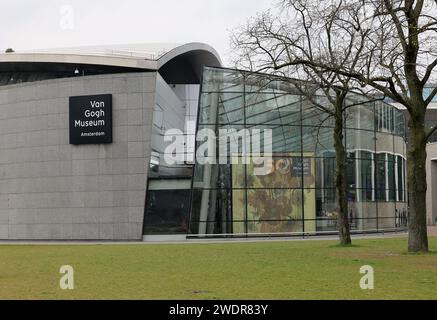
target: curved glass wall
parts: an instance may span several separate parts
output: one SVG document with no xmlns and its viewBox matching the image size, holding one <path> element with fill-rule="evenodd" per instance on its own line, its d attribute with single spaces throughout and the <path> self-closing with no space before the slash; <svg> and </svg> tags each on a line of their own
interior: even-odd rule
<svg viewBox="0 0 437 320">
<path fill-rule="evenodd" d="M 263 75 L 228 69 L 205 68 L 201 89 L 196 148 L 189 225 L 190 236 L 219 235 L 223 236 L 278 235 L 333 233 L 337 231 L 337 213 L 335 183 L 335 157 L 333 137 L 333 119 L 303 96 L 298 94 L 289 83 Z M 347 101 L 344 135 L 348 158 L 348 196 L 350 223 L 352 232 L 372 232 L 403 229 L 406 225 L 406 199 L 405 120 L 402 111 L 380 101 L 370 101 L 361 96 L 355 96 Z M 321 96 L 312 98 L 328 106 L 327 99 Z"/>
</svg>

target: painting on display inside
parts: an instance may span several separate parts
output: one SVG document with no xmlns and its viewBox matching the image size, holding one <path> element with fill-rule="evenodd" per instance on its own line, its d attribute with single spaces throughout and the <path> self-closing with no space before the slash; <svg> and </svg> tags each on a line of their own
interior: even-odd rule
<svg viewBox="0 0 437 320">
<path fill-rule="evenodd" d="M 316 231 L 315 222 L 316 203 L 315 180 L 315 162 L 312 153 L 297 153 L 275 153 L 269 161 L 265 175 L 257 175 L 253 172 L 256 166 L 252 163 L 245 166 L 238 164 L 232 166 L 233 199 L 232 203 L 233 213 L 233 227 L 234 233 L 284 233 L 305 232 L 312 233 Z"/>
</svg>

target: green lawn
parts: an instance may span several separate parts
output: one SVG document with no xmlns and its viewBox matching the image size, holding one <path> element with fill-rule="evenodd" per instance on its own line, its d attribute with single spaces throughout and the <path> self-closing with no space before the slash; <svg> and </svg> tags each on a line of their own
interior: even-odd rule
<svg viewBox="0 0 437 320">
<path fill-rule="evenodd" d="M 437 299 L 437 238 L 430 238 L 432 253 L 424 255 L 410 255 L 406 253 L 406 238 L 379 239 L 354 240 L 355 247 L 344 248 L 336 247 L 336 241 L 307 241 L 209 244 L 139 245 L 0 245 L 0 299 Z M 59 289 L 59 268 L 63 265 L 73 265 L 75 272 L 75 290 L 63 291 Z M 364 291 L 359 288 L 360 275 L 359 270 L 362 265 L 372 265 L 375 270 L 375 291 Z"/>
</svg>

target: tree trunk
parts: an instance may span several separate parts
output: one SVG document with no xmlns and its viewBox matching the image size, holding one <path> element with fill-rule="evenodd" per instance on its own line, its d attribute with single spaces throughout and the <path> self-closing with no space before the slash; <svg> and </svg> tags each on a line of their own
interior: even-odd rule
<svg viewBox="0 0 437 320">
<path fill-rule="evenodd" d="M 336 156 L 336 169 L 335 173 L 336 193 L 336 198 L 338 209 L 338 226 L 340 242 L 341 245 L 351 245 L 351 239 L 348 213 L 347 180 L 346 174 L 347 170 L 347 158 L 343 138 L 343 119 L 342 105 L 338 106 L 335 115 L 334 141 Z"/>
<path fill-rule="evenodd" d="M 426 146 L 426 137 L 424 125 L 424 114 L 418 116 L 414 116 L 410 119 L 409 128 L 409 136 L 407 158 L 409 209 L 408 225 L 409 233 L 409 241 L 408 246 L 409 252 L 428 252 L 428 242 L 426 216 L 426 193 L 427 189 L 426 174 L 426 161 L 427 157 Z"/>
</svg>

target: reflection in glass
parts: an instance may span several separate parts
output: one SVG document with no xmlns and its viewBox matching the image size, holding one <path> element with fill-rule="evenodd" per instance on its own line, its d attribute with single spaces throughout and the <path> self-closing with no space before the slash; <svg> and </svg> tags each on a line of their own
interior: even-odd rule
<svg viewBox="0 0 437 320">
<path fill-rule="evenodd" d="M 145 220 L 145 235 L 179 234 L 186 234 L 188 230 L 188 223 L 190 199 L 190 190 L 149 190 L 147 196 Z"/>
<path fill-rule="evenodd" d="M 273 235 L 331 233 L 337 232 L 338 209 L 336 202 L 336 190 L 335 175 L 336 165 L 333 138 L 333 118 L 300 95 L 286 80 L 249 72 L 212 68 L 205 68 L 201 92 L 198 129 L 209 128 L 218 135 L 222 129 L 248 130 L 249 147 L 231 146 L 233 139 L 226 139 L 225 143 L 217 144 L 216 153 L 233 150 L 227 159 L 249 159 L 249 162 L 206 164 L 195 163 L 189 229 L 192 236 Z M 406 205 L 405 184 L 405 119 L 401 111 L 381 101 L 373 102 L 362 96 L 350 96 L 347 100 L 351 107 L 346 109 L 344 137 L 347 150 L 347 176 L 349 215 L 351 230 L 355 232 L 373 231 L 405 228 Z M 272 140 L 267 149 L 260 150 L 269 159 L 264 164 L 264 174 L 256 174 L 259 164 L 254 163 L 250 149 L 251 133 L 255 130 L 267 130 L 272 131 Z M 318 103 L 329 106 L 328 100 L 322 96 L 314 96 Z M 197 148 L 203 143 L 198 140 Z M 266 148 L 266 140 L 261 144 Z"/>
</svg>

